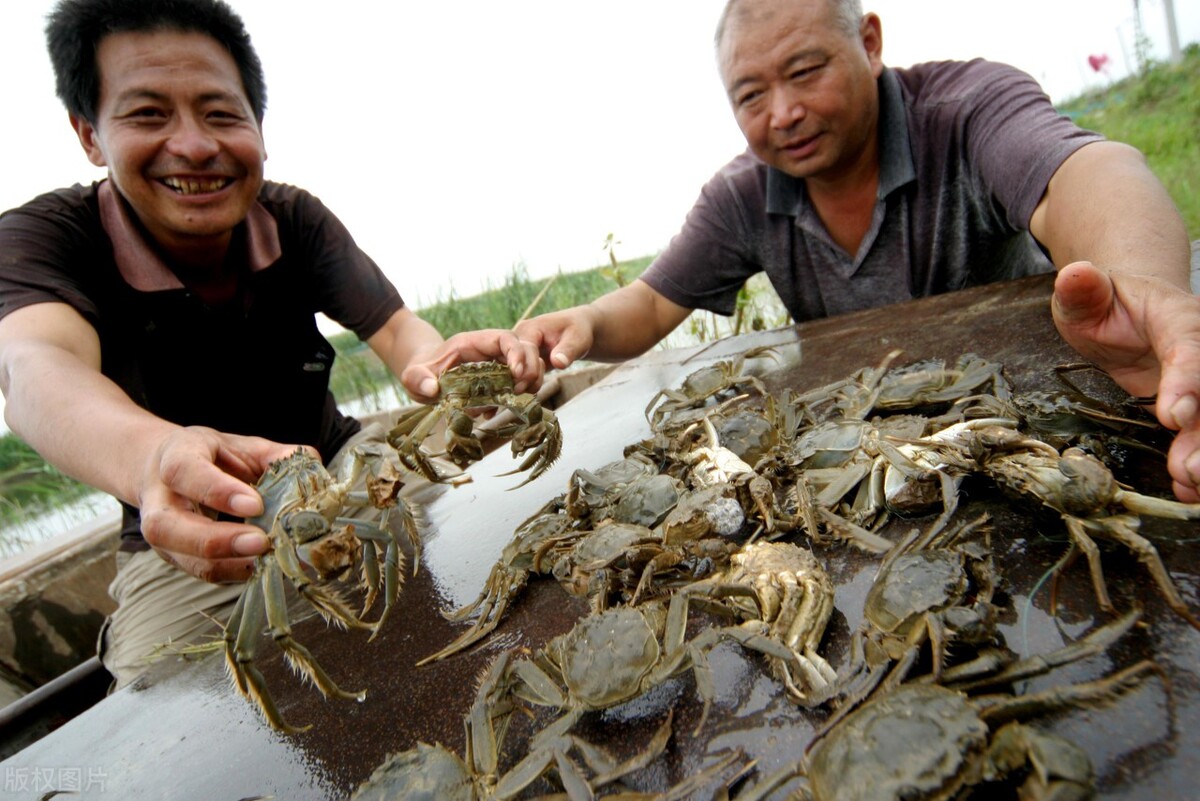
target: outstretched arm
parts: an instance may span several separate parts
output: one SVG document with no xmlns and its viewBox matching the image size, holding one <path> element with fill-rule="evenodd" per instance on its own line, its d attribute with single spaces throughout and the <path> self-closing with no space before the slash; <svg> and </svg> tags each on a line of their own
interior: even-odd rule
<svg viewBox="0 0 1200 801">
<path fill-rule="evenodd" d="M 1056 326 L 1064 339 L 1082 355 L 1107 371 L 1131 396 L 1157 396 L 1155 411 L 1160 423 L 1177 432 L 1167 460 L 1176 495 L 1183 501 L 1200 502 L 1200 299 L 1190 291 L 1190 248 L 1185 226 L 1174 205 L 1137 150 L 1116 142 L 1097 142 L 1079 149 L 1057 170 L 1031 221 L 1031 233 L 1048 249 L 1058 270 L 1052 307 Z"/>
<path fill-rule="evenodd" d="M 693 311 L 669 300 L 641 280 L 636 281 L 603 296 L 592 303 L 542 315 L 516 325 L 515 332 L 520 339 L 534 344 L 550 367 L 562 369 L 584 356 L 599 361 L 621 361 L 644 353 L 674 330 Z"/>
<path fill-rule="evenodd" d="M 0 320 L 0 387 L 6 398 L 5 418 L 11 430 L 63 472 L 140 508 L 145 539 L 165 558 L 194 575 L 210 581 L 245 580 L 252 568 L 252 556 L 264 552 L 270 544 L 261 530 L 245 524 L 213 521 L 204 513 L 206 509 L 243 517 L 261 513 L 263 503 L 252 485 L 273 460 L 289 455 L 296 448 L 258 438 L 234 436 L 199 427 L 180 427 L 155 416 L 138 406 L 115 384 L 100 373 L 100 346 L 95 330 L 70 306 L 60 303 L 43 303 L 19 309 Z"/>
</svg>

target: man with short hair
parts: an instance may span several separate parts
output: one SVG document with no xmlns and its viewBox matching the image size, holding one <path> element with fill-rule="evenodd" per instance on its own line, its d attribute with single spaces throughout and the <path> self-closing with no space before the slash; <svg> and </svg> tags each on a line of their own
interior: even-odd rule
<svg viewBox="0 0 1200 801">
<path fill-rule="evenodd" d="M 266 94 L 261 65 L 240 18 L 220 0 L 61 0 L 48 19 L 47 39 L 61 97 L 89 161 L 108 170 L 106 180 L 50 192 L 0 216 L 0 381 L 9 428 L 60 470 L 119 498 L 125 511 L 119 573 L 111 589 L 118 606 L 101 638 L 102 659 L 121 685 L 142 671 L 146 654 L 165 642 L 182 643 L 209 627 L 205 617 L 226 615 L 258 556 L 270 547 L 264 531 L 243 522 L 264 509 L 254 484 L 270 463 L 304 445 L 334 469 L 354 445 L 383 435 L 340 413 L 327 385 L 335 351 L 317 329 L 315 313 L 324 313 L 365 340 L 417 400 L 437 395 L 436 371 L 447 365 L 427 362 L 443 339 L 404 304 L 400 294 L 331 212 L 305 190 L 264 180 L 262 123 Z M 487 333 L 495 354 L 540 382 L 540 359 L 505 331 Z M 456 353 L 470 352 L 470 335 L 456 339 Z"/>
<path fill-rule="evenodd" d="M 1183 501 L 1200 501 L 1200 302 L 1189 290 L 1189 241 L 1179 213 L 1136 149 L 1080 129 L 1058 114 L 1035 81 L 1013 67 L 981 61 L 932 63 L 894 70 L 882 64 L 882 22 L 855 0 L 729 0 L 717 29 L 717 58 L 729 101 L 750 148 L 719 171 L 705 187 L 678 235 L 639 279 L 586 305 L 533 318 L 515 328 L 521 338 L 537 345 L 549 366 L 562 369 L 577 359 L 620 360 L 644 353 L 698 308 L 729 315 L 745 279 L 763 270 L 796 322 L 1058 269 L 1051 312 L 1063 338 L 1135 397 L 1157 396 L 1155 411 L 1161 424 L 1177 432 L 1167 461 L 1176 495 Z"/>
</svg>

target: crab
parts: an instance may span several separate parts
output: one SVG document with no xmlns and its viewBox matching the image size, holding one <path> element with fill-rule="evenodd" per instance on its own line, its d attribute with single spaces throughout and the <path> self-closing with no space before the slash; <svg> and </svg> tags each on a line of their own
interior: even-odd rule
<svg viewBox="0 0 1200 801">
<path fill-rule="evenodd" d="M 742 641 L 765 638 L 783 645 L 795 655 L 793 659 L 770 658 L 773 672 L 794 699 L 805 704 L 813 691 L 823 689 L 836 679 L 835 671 L 819 653 L 818 648 L 833 610 L 833 582 L 811 553 L 790 542 L 757 541 L 748 544 L 732 556 L 728 567 L 720 573 L 690 585 L 681 591 L 693 600 L 703 597 L 721 601 L 724 607 L 743 620 L 737 633 L 728 628 L 723 632 Z"/>
<path fill-rule="evenodd" d="M 378 527 L 342 518 L 342 513 L 355 505 L 351 490 L 373 451 L 356 451 L 348 461 L 342 478 L 335 481 L 316 458 L 299 448 L 291 456 L 273 463 L 256 485 L 264 501 L 264 512 L 246 521 L 265 530 L 273 548 L 255 559 L 254 571 L 223 628 L 222 639 L 227 665 L 236 689 L 254 701 L 270 725 L 288 733 L 302 731 L 283 720 L 254 661 L 264 621 L 291 666 L 310 681 L 326 696 L 363 700 L 366 691 L 348 692 L 338 687 L 302 644 L 292 637 L 285 593 L 285 578 L 325 620 L 341 627 L 377 631 L 398 593 L 400 549 L 396 536 L 384 524 Z M 315 583 L 303 569 L 302 548 L 333 534 L 337 524 L 345 525 L 357 539 L 372 546 L 368 553 L 374 562 L 376 542 L 385 544 L 385 608 L 379 622 L 370 623 L 351 610 L 335 589 Z M 365 569 L 371 598 L 378 591 L 379 571 L 377 565 Z M 420 546 L 416 530 L 405 526 L 414 550 Z"/>
<path fill-rule="evenodd" d="M 835 693 L 843 697 L 842 714 L 872 692 L 897 686 L 909 673 L 926 641 L 931 646 L 932 680 L 937 681 L 945 666 L 947 648 L 953 643 L 980 645 L 994 642 L 996 610 L 992 603 L 995 590 L 995 580 L 984 516 L 949 529 L 939 529 L 936 523 L 923 533 L 916 529 L 886 555 L 865 598 L 863 622 L 852 637 L 851 659 L 838 680 Z"/>
<path fill-rule="evenodd" d="M 700 490 L 723 485 L 729 485 L 745 511 L 756 516 L 767 534 L 775 533 L 777 519 L 780 515 L 772 483 L 757 472 L 733 451 L 721 444 L 717 430 L 709 417 L 705 417 L 699 425 L 704 433 L 702 443 L 685 452 L 681 458 L 688 466 L 692 485 Z M 786 528 L 791 528 L 792 520 L 781 520 Z"/>
<path fill-rule="evenodd" d="M 723 629 L 706 629 L 692 641 L 685 639 L 690 600 L 686 594 L 675 593 L 666 606 L 658 599 L 636 606 L 618 606 L 584 617 L 569 631 L 550 640 L 530 658 L 515 660 L 513 693 L 531 703 L 567 710 L 548 730 L 553 732 L 566 731 L 586 712 L 608 709 L 630 701 L 677 674 L 693 670 L 704 707 L 696 731 L 703 726 L 715 693 L 706 654 L 723 636 L 738 636 Z M 767 638 L 743 638 L 743 645 L 780 659 L 795 660 L 795 655 L 786 647 Z"/>
<path fill-rule="evenodd" d="M 593 798 L 597 789 L 649 764 L 664 751 L 671 735 L 671 718 L 660 727 L 646 749 L 633 759 L 620 764 L 602 750 L 574 736 L 542 737 L 530 752 L 502 775 L 499 771 L 499 755 L 513 707 L 508 692 L 512 676 L 510 666 L 511 652 L 505 652 L 492 662 L 484 674 L 469 712 L 464 717 L 466 752 L 465 759 L 440 744 L 417 743 L 416 747 L 389 757 L 352 796 L 350 801 L 385 801 L 389 799 L 432 798 L 465 801 L 501 800 L 516 798 L 535 781 L 554 769 L 571 799 Z M 570 754 L 579 752 L 591 770 L 590 778 Z"/>
<path fill-rule="evenodd" d="M 1101 608 L 1110 612 L 1114 609 L 1104 581 L 1099 551 L 1093 538 L 1109 539 L 1128 547 L 1146 568 L 1167 605 L 1195 628 L 1200 629 L 1200 619 L 1189 608 L 1173 582 L 1153 544 L 1137 533 L 1141 515 L 1180 520 L 1200 520 L 1200 504 L 1188 504 L 1146 495 L 1122 488 L 1109 469 L 1100 460 L 1078 448 L 1068 448 L 1061 453 L 1035 445 L 1036 441 L 1006 429 L 989 429 L 978 432 L 976 446 L 989 452 L 979 458 L 985 473 L 1005 488 L 1033 496 L 1061 514 L 1072 544 L 1056 569 L 1056 574 L 1081 552 L 1087 557 L 1094 592 Z"/>
<path fill-rule="evenodd" d="M 723 562 L 738 547 L 719 537 L 707 537 L 711 527 L 686 526 L 674 514 L 680 488 L 677 481 L 661 474 L 645 482 L 638 480 L 631 485 L 632 496 L 592 528 L 581 528 L 566 514 L 552 510 L 536 515 L 520 527 L 491 570 L 480 593 L 471 603 L 443 615 L 454 622 L 474 617 L 473 624 L 451 643 L 417 664 L 446 658 L 482 640 L 497 627 L 505 612 L 525 587 L 531 575 L 551 575 L 570 593 L 587 598 L 592 611 L 601 612 L 619 598 L 636 604 L 654 580 L 666 572 L 683 573 L 685 580 L 693 580 L 715 562 Z M 671 510 L 662 524 L 652 529 L 643 522 L 657 523 L 664 513 L 661 503 Z M 685 494 L 685 502 L 697 500 L 695 494 Z"/>
<path fill-rule="evenodd" d="M 547 545 L 561 537 L 571 537 L 571 519 L 564 514 L 552 511 L 544 511 L 523 522 L 503 550 L 500 558 L 493 566 L 479 594 L 474 600 L 454 611 L 444 612 L 443 616 L 452 621 L 461 621 L 476 616 L 472 625 L 445 647 L 419 661 L 419 666 L 448 657 L 469 647 L 496 629 L 508 607 L 524 588 L 531 573 L 539 571 L 534 561 Z"/>
<path fill-rule="evenodd" d="M 1081 552 L 1087 557 L 1096 601 L 1106 612 L 1114 609 L 1106 587 L 1095 538 L 1112 540 L 1132 550 L 1149 572 L 1165 602 L 1193 627 L 1200 629 L 1200 620 L 1187 606 L 1151 542 L 1137 533 L 1141 515 L 1176 520 L 1200 520 L 1200 504 L 1191 504 L 1150 496 L 1122 487 L 1105 464 L 1076 446 L 1059 452 L 1054 446 L 1016 431 L 1014 422 L 984 418 L 953 426 L 918 444 L 903 445 L 914 464 L 946 482 L 970 473 L 981 473 L 1012 492 L 1033 497 L 1061 515 L 1072 544 L 1055 569 L 1056 575 Z M 889 496 L 912 487 L 919 479 L 918 472 L 889 472 L 884 479 Z M 948 512 L 952 500 L 943 488 Z"/>
<path fill-rule="evenodd" d="M 663 389 L 656 392 L 646 407 L 645 413 L 653 429 L 659 429 L 677 413 L 687 410 L 698 409 L 724 392 L 746 386 L 753 388 L 761 395 L 768 394 L 759 378 L 743 373 L 744 361 L 768 355 L 774 357 L 777 353 L 771 345 L 751 349 L 731 360 L 722 360 L 695 371 L 684 378 L 678 389 Z"/>
<path fill-rule="evenodd" d="M 1028 771 L 1019 791 L 1020 797 L 1033 799 L 1084 798 L 1093 794 L 1094 769 L 1085 751 L 1068 739 L 1030 727 L 1020 719 L 1083 706 L 1100 706 L 1135 687 L 1157 667 L 1148 660 L 1096 681 L 1052 689 L 1028 695 L 970 697 L 963 692 L 938 685 L 905 685 L 862 706 L 816 742 L 804 761 L 808 785 L 800 796 L 815 801 L 847 801 L 861 798 L 932 801 L 959 798 L 978 785 L 1001 781 Z"/>
<path fill-rule="evenodd" d="M 844 717 L 832 720 L 812 738 L 802 758 L 763 779 L 752 791 L 738 796 L 739 801 L 762 801 L 783 785 L 801 776 L 801 785 L 788 797 L 808 801 L 944 801 L 968 797 L 988 783 L 1013 780 L 1023 782 L 1016 792 L 1022 799 L 1084 799 L 1094 794 L 1092 763 L 1085 752 L 1067 739 L 1034 728 L 1023 721 L 1080 707 L 1103 707 L 1141 684 L 1151 674 L 1162 676 L 1161 667 L 1147 659 L 1092 681 L 1018 695 L 1003 691 L 980 694 L 972 692 L 985 687 L 1004 686 L 1102 653 L 1138 623 L 1140 608 L 1057 650 L 1001 664 L 1000 669 L 985 668 L 974 682 L 955 686 L 914 681 L 872 698 Z"/>
<path fill-rule="evenodd" d="M 498 436 L 510 438 L 513 457 L 525 459 L 511 473 L 531 471 L 520 487 L 543 474 L 559 457 L 562 445 L 561 429 L 557 417 L 539 403 L 533 394 L 515 393 L 512 375 L 505 365 L 495 362 L 475 362 L 457 365 L 439 376 L 440 398 L 435 404 L 414 407 L 400 416 L 387 436 L 388 443 L 395 448 L 402 463 L 435 483 L 449 480 L 435 466 L 422 444 L 440 421 L 445 421 L 445 455 L 461 468 L 484 457 L 483 443 L 475 433 L 471 411 L 491 407 L 501 407 L 511 413 L 516 421 L 496 428 L 494 433 Z"/>
</svg>

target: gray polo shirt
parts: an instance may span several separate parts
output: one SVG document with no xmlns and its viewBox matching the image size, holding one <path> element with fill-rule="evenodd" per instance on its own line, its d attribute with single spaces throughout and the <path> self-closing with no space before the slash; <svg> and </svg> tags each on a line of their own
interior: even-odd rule
<svg viewBox="0 0 1200 801">
<path fill-rule="evenodd" d="M 1078 148 L 1103 137 L 1081 129 L 1057 113 L 1038 84 L 1029 75 L 1003 64 L 977 61 L 924 63 L 907 69 L 886 69 L 880 78 L 880 179 L 872 223 L 855 255 L 835 244 L 808 200 L 804 181 L 768 167 L 747 150 L 725 166 L 705 186 L 680 231 L 642 277 L 652 288 L 680 305 L 731 315 L 738 290 L 754 273 L 765 271 L 795 322 L 913 299 L 983 283 L 1050 271 L 1054 268 L 1028 232 L 1029 221 L 1056 169 Z"/>
</svg>

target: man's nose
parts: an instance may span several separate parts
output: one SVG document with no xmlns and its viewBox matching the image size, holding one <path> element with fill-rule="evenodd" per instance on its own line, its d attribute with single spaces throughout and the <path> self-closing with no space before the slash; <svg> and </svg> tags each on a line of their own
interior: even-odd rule
<svg viewBox="0 0 1200 801">
<path fill-rule="evenodd" d="M 185 115 L 179 115 L 168 139 L 167 148 L 171 154 L 195 164 L 200 164 L 214 157 L 221 149 L 216 138 L 201 121 Z"/>
<path fill-rule="evenodd" d="M 781 130 L 790 129 L 806 116 L 806 108 L 800 94 L 787 87 L 780 87 L 771 93 L 770 116 L 770 123 L 773 128 Z"/>
</svg>

